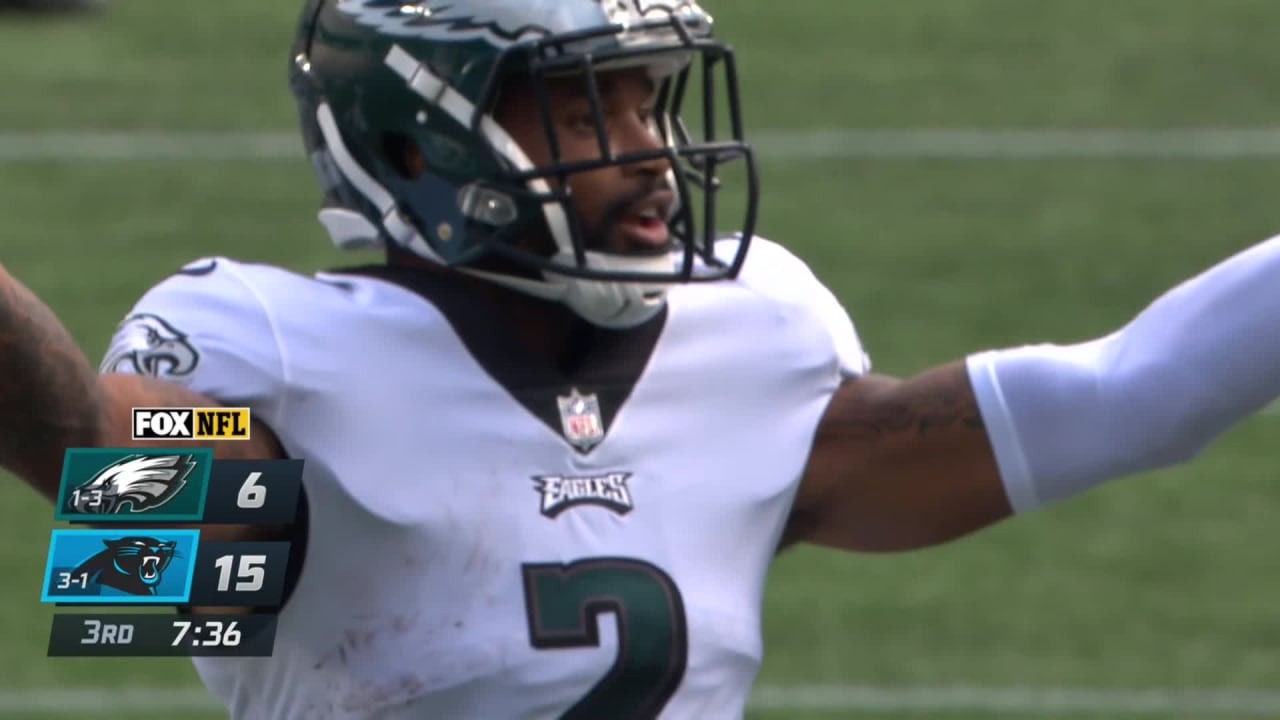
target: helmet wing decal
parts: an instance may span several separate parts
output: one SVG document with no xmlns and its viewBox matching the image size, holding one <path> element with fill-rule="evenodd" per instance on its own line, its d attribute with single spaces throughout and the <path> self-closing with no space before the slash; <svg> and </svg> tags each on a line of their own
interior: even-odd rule
<svg viewBox="0 0 1280 720">
<path fill-rule="evenodd" d="M 484 40 L 501 49 L 521 41 L 552 34 L 548 28 L 521 20 L 530 17 L 530 5 L 540 2 L 549 6 L 561 0 L 424 0 L 415 3 L 404 0 L 340 0 L 336 7 L 351 16 L 359 23 L 391 36 L 412 37 L 449 41 Z"/>
</svg>

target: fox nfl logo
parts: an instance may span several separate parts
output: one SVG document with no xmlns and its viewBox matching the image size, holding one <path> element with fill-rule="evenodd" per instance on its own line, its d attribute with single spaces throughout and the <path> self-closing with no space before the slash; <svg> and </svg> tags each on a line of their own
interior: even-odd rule
<svg viewBox="0 0 1280 720">
<path fill-rule="evenodd" d="M 250 408 L 218 408 L 133 408 L 132 413 L 132 439 L 137 440 L 250 440 Z"/>
</svg>

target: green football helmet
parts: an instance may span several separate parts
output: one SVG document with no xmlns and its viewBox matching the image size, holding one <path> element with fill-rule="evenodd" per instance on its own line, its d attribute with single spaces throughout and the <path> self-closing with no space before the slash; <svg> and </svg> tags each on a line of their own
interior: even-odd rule
<svg viewBox="0 0 1280 720">
<path fill-rule="evenodd" d="M 309 0 L 299 25 L 291 66 L 291 86 L 297 101 L 306 148 L 326 196 L 318 219 L 341 248 L 391 247 L 537 296 L 562 302 L 589 321 L 605 327 L 633 327 L 660 311 L 671 284 L 734 278 L 745 259 L 755 225 L 758 189 L 754 157 L 744 138 L 733 51 L 713 37 L 712 18 L 692 0 Z M 668 181 L 678 200 L 667 219 L 672 252 L 646 256 L 606 253 L 586 246 L 566 177 L 606 166 L 653 162 L 661 156 L 671 165 Z M 604 125 L 597 81 L 599 73 L 635 67 L 646 68 L 658 87 L 655 129 L 661 148 L 614 157 L 601 131 L 599 160 L 562 163 L 550 122 L 547 80 L 572 74 L 583 78 L 599 129 Z M 537 167 L 493 117 L 501 87 L 514 78 L 529 84 L 539 101 L 554 162 Z M 718 172 L 728 163 L 737 163 L 743 220 L 731 235 L 717 233 L 717 196 L 726 186 Z M 405 142 L 415 143 L 425 162 L 426 172 L 406 174 L 394 148 Z M 530 250 L 529 237 L 550 238 L 554 251 Z"/>
</svg>

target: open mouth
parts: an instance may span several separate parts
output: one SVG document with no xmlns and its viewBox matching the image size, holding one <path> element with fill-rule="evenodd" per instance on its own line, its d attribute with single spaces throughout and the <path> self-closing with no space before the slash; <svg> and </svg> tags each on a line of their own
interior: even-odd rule
<svg viewBox="0 0 1280 720">
<path fill-rule="evenodd" d="M 633 205 L 618 223 L 626 238 L 628 244 L 638 249 L 664 249 L 668 246 L 670 239 L 668 220 L 674 206 L 674 195 L 670 190 L 656 191 Z"/>
<path fill-rule="evenodd" d="M 151 581 L 159 578 L 159 556 L 149 555 L 142 558 L 140 573 L 140 577 L 145 581 Z"/>
</svg>

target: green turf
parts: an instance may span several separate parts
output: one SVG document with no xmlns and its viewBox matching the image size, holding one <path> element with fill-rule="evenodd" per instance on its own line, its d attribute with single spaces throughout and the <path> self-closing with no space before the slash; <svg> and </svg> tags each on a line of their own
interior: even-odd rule
<svg viewBox="0 0 1280 720">
<path fill-rule="evenodd" d="M 800 548 L 779 560 L 767 592 L 765 684 L 1280 688 L 1280 592 L 1273 532 L 1280 506 L 1273 447 L 1280 419 L 1259 417 L 1231 434 L 1192 465 L 1131 480 L 935 551 L 881 558 Z M 881 372 L 908 374 L 978 349 L 1030 341 L 1084 339 L 1112 330 L 1168 285 L 1280 228 L 1275 202 L 1280 163 L 1268 161 L 892 161 L 765 162 L 762 231 L 807 258 L 850 309 Z M 1258 126 L 1274 122 L 1280 64 L 1274 38 L 1280 7 L 1274 0 L 909 0 L 807 0 L 795 3 L 707 0 L 740 52 L 750 127 L 1115 127 Z M 46 298 L 96 359 L 115 321 L 147 286 L 187 259 L 216 253 L 310 269 L 338 263 L 313 218 L 318 192 L 302 159 L 291 162 L 0 162 L 0 261 Z M 0 132 L 45 129 L 288 129 L 294 117 L 283 79 L 295 3 L 226 0 L 215 5 L 120 1 L 99 19 L 62 22 L 0 21 L 0 67 L 5 67 Z M 10 479 L 0 478 L 1 569 L 10 580 L 0 584 L 0 690 L 107 684 L 186 686 L 197 683 L 186 661 L 144 660 L 122 663 L 44 658 L 49 612 L 37 602 L 52 509 Z M 880 713 L 760 712 L 755 720 L 881 717 Z"/>
</svg>

